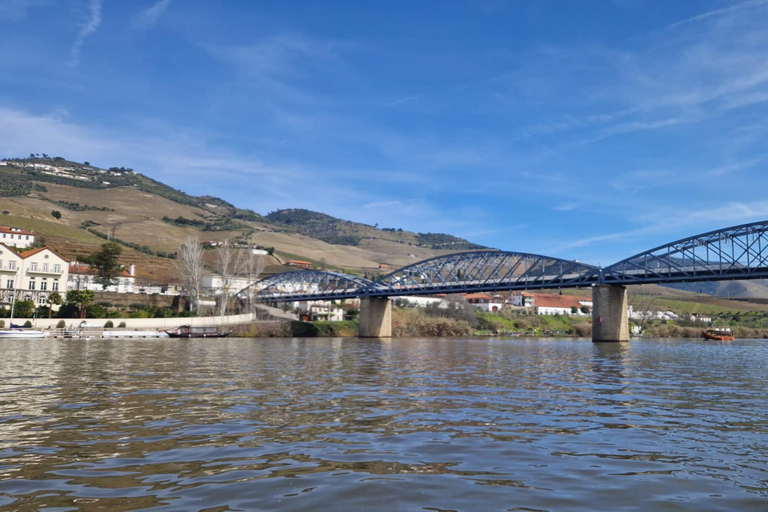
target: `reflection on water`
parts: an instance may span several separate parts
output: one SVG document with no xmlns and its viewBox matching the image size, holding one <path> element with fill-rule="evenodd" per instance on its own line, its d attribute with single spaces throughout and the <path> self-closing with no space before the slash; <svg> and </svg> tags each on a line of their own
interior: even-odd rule
<svg viewBox="0 0 768 512">
<path fill-rule="evenodd" d="M 152 510 L 172 511 L 277 510 L 364 510 L 501 511 L 664 510 L 675 511 L 768 510 L 768 342 L 742 341 L 729 344 L 691 341 L 641 341 L 628 344 L 599 344 L 569 340 L 474 340 L 228 339 L 103 341 L 2 340 L 0 348 L 0 510 Z"/>
</svg>

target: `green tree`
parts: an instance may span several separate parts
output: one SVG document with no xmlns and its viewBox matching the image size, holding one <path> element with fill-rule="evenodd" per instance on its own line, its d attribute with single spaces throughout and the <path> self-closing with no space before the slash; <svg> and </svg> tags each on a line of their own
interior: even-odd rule
<svg viewBox="0 0 768 512">
<path fill-rule="evenodd" d="M 66 299 L 68 304 L 75 306 L 79 312 L 80 318 L 85 318 L 89 306 L 94 302 L 95 296 L 93 290 L 69 290 Z"/>
<path fill-rule="evenodd" d="M 576 306 L 572 306 L 571 309 L 571 314 L 576 314 L 578 312 L 578 308 Z"/>
<path fill-rule="evenodd" d="M 102 285 L 103 289 L 105 289 L 116 282 L 116 278 L 122 268 L 117 261 L 122 253 L 122 247 L 116 243 L 112 242 L 107 242 L 101 246 L 100 250 L 92 254 L 88 259 L 93 268 L 98 271 L 98 276 L 95 281 Z"/>
<path fill-rule="evenodd" d="M 61 219 L 62 215 L 60 211 L 56 210 L 53 210 L 52 209 L 51 214 L 54 218 L 58 220 Z"/>
<path fill-rule="evenodd" d="M 48 317 L 51 318 L 52 314 L 52 305 L 61 305 L 63 301 L 61 295 L 57 292 L 52 292 L 48 297 L 46 301 L 48 305 Z"/>
<path fill-rule="evenodd" d="M 27 318 L 32 316 L 34 312 L 35 308 L 35 303 L 30 300 L 20 300 L 15 302 L 14 307 L 14 317 L 19 318 Z"/>
</svg>

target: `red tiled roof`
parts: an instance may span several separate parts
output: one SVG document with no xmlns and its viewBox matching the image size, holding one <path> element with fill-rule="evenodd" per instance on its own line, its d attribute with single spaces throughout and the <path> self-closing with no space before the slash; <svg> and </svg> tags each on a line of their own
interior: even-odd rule
<svg viewBox="0 0 768 512">
<path fill-rule="evenodd" d="M 13 253 L 17 255 L 19 255 L 19 253 L 15 248 L 4 243 L 0 242 L 0 246 L 1 246 L 9 250 Z"/>
<path fill-rule="evenodd" d="M 34 236 L 34 233 L 31 231 L 22 230 L 17 228 L 13 228 L 8 226 L 0 226 L 0 233 L 6 233 L 22 235 L 27 235 Z"/>
<path fill-rule="evenodd" d="M 81 263 L 69 264 L 69 274 L 80 275 L 98 275 L 98 271 L 90 267 L 90 265 Z M 123 269 L 118 275 L 121 277 L 133 277 L 128 271 Z"/>
<path fill-rule="evenodd" d="M 464 294 L 464 297 L 469 300 L 470 299 L 479 299 L 492 300 L 493 297 L 483 293 L 467 293 L 469 294 Z"/>
<path fill-rule="evenodd" d="M 43 247 L 39 248 L 25 251 L 20 253 L 21 258 L 26 258 L 32 256 L 45 250 L 46 249 L 47 249 L 51 250 L 47 247 Z"/>
<path fill-rule="evenodd" d="M 544 307 L 569 309 L 573 307 L 579 308 L 583 307 L 580 301 L 587 301 L 591 302 L 591 298 L 579 296 L 552 294 L 538 294 L 534 295 L 535 307 Z"/>
</svg>

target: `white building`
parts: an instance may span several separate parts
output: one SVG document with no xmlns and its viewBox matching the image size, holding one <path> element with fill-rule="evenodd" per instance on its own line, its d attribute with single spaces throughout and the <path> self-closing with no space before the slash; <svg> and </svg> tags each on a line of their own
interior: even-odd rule
<svg viewBox="0 0 768 512">
<path fill-rule="evenodd" d="M 101 283 L 97 282 L 98 276 L 98 271 L 83 263 L 72 261 L 68 267 L 69 271 L 68 288 L 74 290 L 87 290 L 120 293 L 135 293 L 135 269 L 134 264 L 130 266 L 129 270 L 122 270 L 115 278 L 114 283 L 104 288 Z"/>
<path fill-rule="evenodd" d="M 18 228 L 7 226 L 0 226 L 0 243 L 19 249 L 24 249 L 34 244 L 35 238 L 35 234 L 31 231 L 29 231 Z"/>
<path fill-rule="evenodd" d="M 585 296 L 566 295 L 552 294 L 536 294 L 533 296 L 536 315 L 571 315 L 584 316 L 590 314 L 593 305 L 592 298 Z M 584 313 L 581 308 L 585 308 L 590 312 Z"/>
<path fill-rule="evenodd" d="M 534 307 L 534 295 L 528 292 L 517 292 L 511 294 L 509 299 L 509 303 L 515 306 L 520 307 Z"/>
<path fill-rule="evenodd" d="M 225 285 L 224 281 L 220 275 L 210 274 L 203 278 L 203 293 L 207 295 L 219 295 L 225 292 Z M 233 277 L 229 279 L 228 288 L 228 292 L 231 296 L 243 290 L 253 283 L 253 280 L 243 277 Z"/>
<path fill-rule="evenodd" d="M 344 312 L 342 308 L 331 303 L 331 301 L 305 301 L 298 304 L 298 311 L 301 318 L 310 321 L 324 320 L 333 321 L 343 321 Z"/>
<path fill-rule="evenodd" d="M 47 247 L 22 252 L 18 252 L 8 245 L 0 242 L 0 303 L 9 304 L 14 296 L 18 300 L 32 300 L 38 305 L 46 305 L 49 295 L 53 292 L 57 292 L 64 296 L 68 288 L 68 265 L 66 260 Z"/>
<path fill-rule="evenodd" d="M 469 304 L 478 309 L 489 312 L 497 312 L 501 310 L 503 306 L 503 300 L 500 296 L 495 298 L 489 295 L 482 293 L 472 293 L 468 294 L 463 294 Z"/>
</svg>

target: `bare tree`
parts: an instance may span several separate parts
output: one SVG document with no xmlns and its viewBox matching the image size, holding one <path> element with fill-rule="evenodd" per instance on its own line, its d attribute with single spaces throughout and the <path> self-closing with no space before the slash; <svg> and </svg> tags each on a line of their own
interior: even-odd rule
<svg viewBox="0 0 768 512">
<path fill-rule="evenodd" d="M 648 323 L 653 316 L 653 311 L 657 310 L 657 306 L 659 302 L 659 297 L 657 296 L 636 294 L 632 299 L 633 311 L 640 313 L 641 317 L 637 324 L 640 333 L 643 333 Z"/>
<path fill-rule="evenodd" d="M 222 286 L 222 293 L 220 294 L 219 315 L 221 316 L 225 315 L 234 283 L 243 269 L 243 250 L 233 247 L 229 240 L 225 240 L 218 250 L 217 265 L 216 269 L 219 275 Z"/>
<path fill-rule="evenodd" d="M 249 244 L 248 253 L 244 259 L 243 266 L 243 271 L 248 281 L 247 293 L 248 295 L 248 313 L 254 313 L 254 285 L 258 280 L 266 265 L 266 257 L 262 254 L 255 254 L 254 251 L 255 247 Z"/>
<path fill-rule="evenodd" d="M 203 281 L 207 273 L 204 266 L 203 253 L 203 249 L 197 237 L 188 237 L 180 248 L 175 261 L 175 268 L 189 297 L 193 298 L 195 311 L 199 314 L 200 310 L 200 298 L 202 293 Z"/>
</svg>

